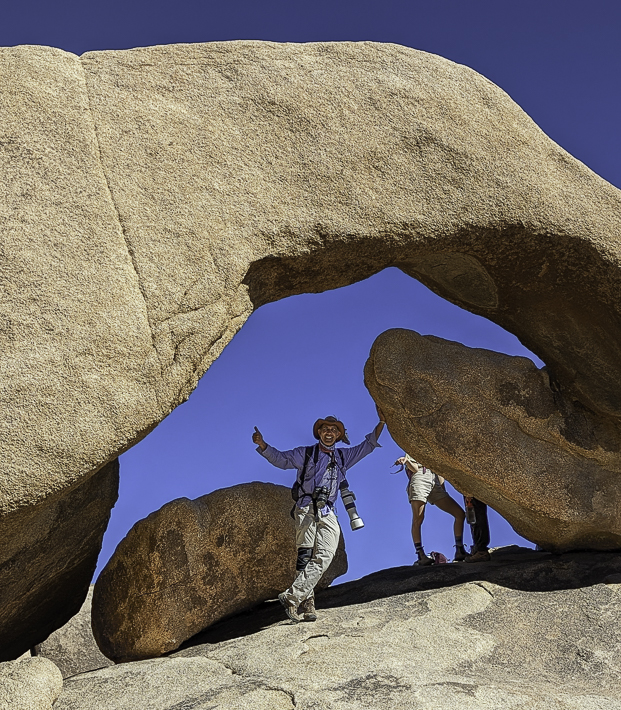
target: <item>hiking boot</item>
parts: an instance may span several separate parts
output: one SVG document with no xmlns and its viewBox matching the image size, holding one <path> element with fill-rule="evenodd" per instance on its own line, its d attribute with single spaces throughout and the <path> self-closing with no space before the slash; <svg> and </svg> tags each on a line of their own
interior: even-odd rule
<svg viewBox="0 0 621 710">
<path fill-rule="evenodd" d="M 317 620 L 317 616 L 314 603 L 314 598 L 308 598 L 298 607 L 298 614 L 303 614 L 303 621 L 308 622 L 313 622 Z"/>
<path fill-rule="evenodd" d="M 278 594 L 278 599 L 284 608 L 287 615 L 289 619 L 295 623 L 301 622 L 301 619 L 297 612 L 297 604 L 293 601 L 288 598 L 285 592 Z"/>
<path fill-rule="evenodd" d="M 463 545 L 455 545 L 456 551 L 454 557 L 454 562 L 460 562 L 466 560 L 468 553 Z"/>
<path fill-rule="evenodd" d="M 474 563 L 485 562 L 490 561 L 491 557 L 488 550 L 481 550 L 473 553 L 469 555 L 465 558 L 465 562 L 470 563 Z"/>
<path fill-rule="evenodd" d="M 422 566 L 426 566 L 434 564 L 434 560 L 432 557 L 428 556 L 424 553 L 418 555 L 418 559 L 414 563 L 414 565 Z"/>
</svg>

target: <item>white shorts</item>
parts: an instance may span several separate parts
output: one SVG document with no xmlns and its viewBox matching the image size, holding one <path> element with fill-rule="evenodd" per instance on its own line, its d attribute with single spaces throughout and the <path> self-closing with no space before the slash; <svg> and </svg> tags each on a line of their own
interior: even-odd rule
<svg viewBox="0 0 621 710">
<path fill-rule="evenodd" d="M 443 484 L 440 484 L 438 476 L 429 469 L 424 468 L 421 466 L 417 472 L 412 474 L 407 486 L 408 498 L 410 502 L 415 501 L 427 502 L 433 505 L 441 499 L 448 496 Z"/>
</svg>

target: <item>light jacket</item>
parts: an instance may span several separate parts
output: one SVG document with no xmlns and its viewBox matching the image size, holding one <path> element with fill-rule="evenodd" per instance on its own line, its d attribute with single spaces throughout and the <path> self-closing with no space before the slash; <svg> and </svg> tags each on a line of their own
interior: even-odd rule
<svg viewBox="0 0 621 710">
<path fill-rule="evenodd" d="M 337 499 L 339 486 L 346 475 L 346 471 L 379 446 L 374 429 L 371 433 L 367 434 L 364 441 L 357 445 L 347 448 L 339 448 L 338 451 L 342 452 L 342 464 L 340 454 L 334 451 L 334 459 L 336 466 L 336 477 L 330 477 L 326 476 L 331 457 L 330 453 L 325 453 L 320 448 L 316 467 L 312 455 L 308 461 L 304 487 L 297 504 L 300 508 L 310 505 L 312 501 L 312 493 L 315 488 L 326 484 L 329 490 L 328 504 L 321 512 L 323 516 L 330 513 Z M 268 444 L 264 452 L 257 446 L 257 451 L 273 465 L 282 469 L 294 469 L 298 470 L 298 476 L 304 465 L 306 450 L 304 446 L 281 452 Z"/>
</svg>

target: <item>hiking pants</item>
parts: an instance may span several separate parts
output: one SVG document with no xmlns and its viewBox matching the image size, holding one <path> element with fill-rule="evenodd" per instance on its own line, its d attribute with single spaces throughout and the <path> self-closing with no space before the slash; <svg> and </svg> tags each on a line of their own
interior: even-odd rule
<svg viewBox="0 0 621 710">
<path fill-rule="evenodd" d="M 487 512 L 487 505 L 473 497 L 472 502 L 475 511 L 476 521 L 471 527 L 472 538 L 474 545 L 474 551 L 487 551 L 490 541 L 490 533 Z"/>
<path fill-rule="evenodd" d="M 296 548 L 313 548 L 313 555 L 304 569 L 297 572 L 296 578 L 292 585 L 285 593 L 288 598 L 295 601 L 299 606 L 305 599 L 314 597 L 314 588 L 330 564 L 337 549 L 340 536 L 340 527 L 335 513 L 331 512 L 326 516 L 319 516 L 319 521 L 315 520 L 313 505 L 295 509 Z"/>
</svg>

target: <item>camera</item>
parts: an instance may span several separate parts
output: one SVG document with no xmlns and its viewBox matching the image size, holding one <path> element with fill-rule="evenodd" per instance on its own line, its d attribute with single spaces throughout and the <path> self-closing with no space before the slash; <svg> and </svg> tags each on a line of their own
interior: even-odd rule
<svg viewBox="0 0 621 710">
<path fill-rule="evenodd" d="M 340 487 L 341 496 L 345 509 L 349 516 L 351 529 L 354 530 L 361 529 L 365 524 L 358 514 L 355 503 L 355 494 L 350 490 L 347 485 Z"/>
<path fill-rule="evenodd" d="M 325 486 L 321 486 L 314 489 L 312 497 L 315 502 L 318 511 L 322 509 L 327 506 L 330 492 L 329 488 Z"/>
</svg>

